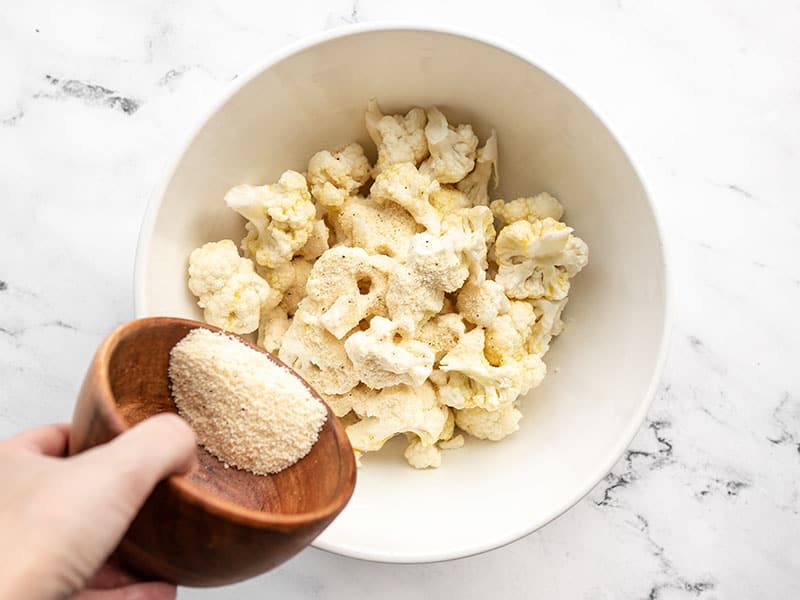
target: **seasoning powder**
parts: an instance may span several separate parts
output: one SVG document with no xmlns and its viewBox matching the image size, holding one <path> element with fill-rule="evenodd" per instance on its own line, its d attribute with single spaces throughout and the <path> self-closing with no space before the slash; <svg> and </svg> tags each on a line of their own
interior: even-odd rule
<svg viewBox="0 0 800 600">
<path fill-rule="evenodd" d="M 195 431 L 198 441 L 210 453 L 226 464 L 258 474 L 272 474 L 287 468 L 308 454 L 315 442 L 327 416 L 326 408 L 291 371 L 274 363 L 265 355 L 229 336 L 197 327 L 175 345 L 170 354 L 169 374 L 174 400 L 180 414 Z"/>
</svg>

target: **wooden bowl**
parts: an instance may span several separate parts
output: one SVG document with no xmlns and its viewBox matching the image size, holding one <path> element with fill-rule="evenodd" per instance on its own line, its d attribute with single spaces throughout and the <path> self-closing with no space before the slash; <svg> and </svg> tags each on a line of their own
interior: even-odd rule
<svg viewBox="0 0 800 600">
<path fill-rule="evenodd" d="M 158 484 L 131 525 L 116 553 L 129 568 L 143 575 L 188 586 L 212 586 L 228 584 L 266 572 L 292 557 L 322 532 L 348 502 L 355 486 L 356 470 L 352 448 L 341 424 L 328 408 L 328 418 L 309 454 L 292 466 L 272 476 L 260 476 L 228 467 L 198 446 L 199 468 L 183 476 L 173 476 Z M 155 316 L 130 322 L 113 331 L 101 344 L 86 374 L 74 414 L 69 444 L 70 455 L 107 442 L 140 421 L 163 411 L 177 412 L 169 390 L 168 365 L 170 349 L 192 329 L 202 327 L 216 332 L 220 329 L 196 321 Z M 282 363 L 255 345 L 243 340 L 278 364 Z"/>
</svg>

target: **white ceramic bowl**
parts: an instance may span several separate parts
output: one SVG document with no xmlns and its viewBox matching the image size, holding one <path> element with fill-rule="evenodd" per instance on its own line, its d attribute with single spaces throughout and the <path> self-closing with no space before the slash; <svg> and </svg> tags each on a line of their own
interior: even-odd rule
<svg viewBox="0 0 800 600">
<path fill-rule="evenodd" d="M 463 450 L 445 452 L 440 469 L 419 471 L 406 466 L 401 443 L 389 443 L 382 453 L 366 455 L 353 499 L 338 519 L 314 542 L 317 547 L 353 557 L 392 562 L 424 562 L 462 557 L 500 546 L 539 528 L 577 502 L 612 468 L 641 424 L 658 380 L 665 349 L 667 313 L 665 260 L 655 216 L 641 178 L 622 147 L 596 113 L 555 78 L 514 52 L 474 37 L 446 31 L 372 25 L 338 30 L 306 40 L 272 57 L 248 75 L 240 78 L 197 130 L 152 199 L 142 228 L 136 264 L 135 299 L 137 316 L 162 315 L 201 318 L 186 285 L 187 256 L 192 249 L 208 241 L 242 237 L 243 223 L 222 201 L 225 190 L 236 184 L 273 182 L 287 167 L 303 171 L 312 152 L 355 140 L 372 149 L 362 124 L 367 99 L 377 97 L 385 111 L 405 110 L 414 105 L 438 105 L 452 121 L 472 123 L 483 140 L 494 126 L 499 136 L 501 185 L 497 196 L 509 198 L 548 190 L 565 204 L 568 222 L 590 246 L 591 264 L 575 280 L 566 314 L 567 329 L 545 358 L 550 371 L 544 383 L 525 399 L 520 431 L 498 444 L 470 439 Z"/>
</svg>

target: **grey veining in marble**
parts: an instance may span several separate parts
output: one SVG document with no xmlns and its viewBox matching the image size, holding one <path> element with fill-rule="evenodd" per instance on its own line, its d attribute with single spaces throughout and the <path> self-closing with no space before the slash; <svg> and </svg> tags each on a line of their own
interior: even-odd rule
<svg viewBox="0 0 800 600">
<path fill-rule="evenodd" d="M 306 34 L 352 22 L 391 19 L 449 25 L 485 33 L 520 47 L 593 102 L 626 141 L 650 185 L 666 235 L 674 286 L 674 332 L 665 375 L 646 422 L 624 457 L 587 498 L 546 528 L 495 552 L 450 563 L 409 566 L 366 563 L 310 549 L 272 573 L 227 590 L 181 590 L 181 598 L 388 598 L 427 597 L 703 599 L 800 597 L 800 159 L 800 7 L 796 2 L 615 0 L 520 3 L 512 2 L 346 0 L 292 2 L 155 0 L 121 3 L 92 0 L 71 4 L 32 0 L 0 4 L 0 436 L 44 422 L 68 419 L 85 368 L 99 340 L 110 328 L 132 317 L 132 270 L 137 232 L 148 194 L 184 136 L 227 82 L 268 53 Z"/>
</svg>

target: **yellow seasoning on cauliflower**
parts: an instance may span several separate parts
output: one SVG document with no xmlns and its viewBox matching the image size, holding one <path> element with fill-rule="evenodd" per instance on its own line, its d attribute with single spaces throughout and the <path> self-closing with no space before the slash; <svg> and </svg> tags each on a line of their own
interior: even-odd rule
<svg viewBox="0 0 800 600">
<path fill-rule="evenodd" d="M 226 335 L 200 328 L 190 331 L 170 352 L 169 374 L 175 403 L 180 414 L 194 429 L 199 443 L 210 453 L 228 465 L 262 475 L 276 473 L 290 466 L 308 454 L 316 441 L 327 416 L 326 408 L 293 373 L 240 341 Z"/>
</svg>

